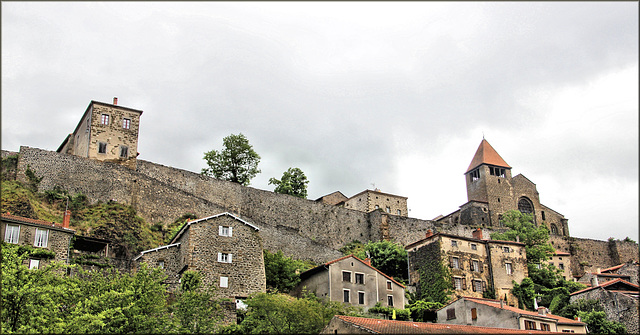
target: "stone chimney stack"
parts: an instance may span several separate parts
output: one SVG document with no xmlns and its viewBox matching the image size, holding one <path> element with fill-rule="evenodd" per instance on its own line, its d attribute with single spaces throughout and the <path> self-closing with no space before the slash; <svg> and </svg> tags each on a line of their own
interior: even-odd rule
<svg viewBox="0 0 640 335">
<path fill-rule="evenodd" d="M 62 223 L 63 228 L 69 228 L 70 222 L 71 212 L 70 210 L 66 210 L 64 213 L 63 220 L 63 225 Z"/>
<path fill-rule="evenodd" d="M 118 101 L 118 99 L 119 98 L 115 97 L 113 99 L 113 105 L 117 105 Z"/>
<path fill-rule="evenodd" d="M 597 274 L 594 274 L 594 275 L 591 280 L 592 287 L 596 287 L 599 286 L 598 278 Z"/>
<path fill-rule="evenodd" d="M 364 259 L 364 263 L 369 264 L 367 265 L 371 266 L 371 259 L 368 257 Z"/>
<path fill-rule="evenodd" d="M 483 238 L 482 230 L 479 228 L 478 228 L 472 232 L 472 234 L 473 238 L 477 239 L 482 240 Z"/>
<path fill-rule="evenodd" d="M 542 306 L 540 306 L 539 308 L 538 306 L 538 311 L 539 315 L 543 315 L 542 316 L 546 315 L 547 310 L 546 307 Z"/>
</svg>

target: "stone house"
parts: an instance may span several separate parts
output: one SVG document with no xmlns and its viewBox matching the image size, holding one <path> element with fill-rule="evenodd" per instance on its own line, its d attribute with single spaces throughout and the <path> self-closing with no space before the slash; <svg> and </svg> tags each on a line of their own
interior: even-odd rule
<svg viewBox="0 0 640 335">
<path fill-rule="evenodd" d="M 570 319 L 555 315 L 550 314 L 545 307 L 538 308 L 538 311 L 527 311 L 505 304 L 502 300 L 497 300 L 467 297 L 461 297 L 444 306 L 436 312 L 438 323 L 454 325 L 469 325 L 485 327 L 490 327 L 527 330 L 533 330 L 553 332 L 587 333 L 586 324 L 580 321 Z"/>
<path fill-rule="evenodd" d="M 640 332 L 639 323 L 639 296 L 640 290 L 639 286 L 622 279 L 618 278 L 606 282 L 602 284 L 590 287 L 570 294 L 570 304 L 582 299 L 588 300 L 592 299 L 600 301 L 608 320 L 619 322 L 625 325 L 628 333 L 632 334 L 636 334 Z"/>
<path fill-rule="evenodd" d="M 597 269 L 596 272 L 590 272 L 586 273 L 578 279 L 578 282 L 593 287 L 595 287 L 617 279 L 621 279 L 631 283 L 632 274 L 621 274 L 609 272 L 604 272 Z M 637 273 L 636 276 L 637 279 Z"/>
<path fill-rule="evenodd" d="M 142 111 L 117 105 L 117 98 L 113 99 L 113 104 L 91 101 L 84 113 L 74 132 L 68 135 L 56 151 L 62 153 L 103 161 L 109 161 L 118 163 L 135 170 L 138 144 L 139 121 Z"/>
<path fill-rule="evenodd" d="M 575 280 L 571 271 L 571 255 L 570 253 L 558 251 L 556 250 L 549 260 L 545 261 L 547 263 L 554 266 L 563 272 L 561 274 L 565 280 L 570 281 L 575 281 Z"/>
<path fill-rule="evenodd" d="M 483 297 L 484 292 L 493 288 L 497 297 L 506 301 L 511 305 L 516 306 L 518 302 L 516 297 L 511 293 L 512 281 L 521 282 L 528 274 L 526 259 L 525 245 L 519 242 L 487 240 L 482 239 L 482 231 L 478 229 L 473 232 L 473 238 L 465 237 L 443 233 L 427 233 L 424 239 L 410 244 L 405 247 L 408 254 L 409 284 L 420 291 L 420 273 L 426 265 L 435 258 L 440 259 L 443 265 L 450 269 L 455 296 Z"/>
<path fill-rule="evenodd" d="M 222 298 L 243 299 L 256 292 L 266 292 L 266 281 L 264 265 L 262 240 L 260 236 L 258 227 L 231 213 L 226 212 L 191 221 L 185 224 L 176 234 L 167 245 L 144 251 L 133 259 L 136 267 L 143 263 L 163 268 L 168 276 L 167 282 L 170 290 L 174 290 L 179 286 L 180 278 L 185 271 L 192 270 L 200 272 L 202 276 L 202 282 L 204 286 L 216 288 L 216 296 Z"/>
<path fill-rule="evenodd" d="M 321 197 L 315 200 L 317 202 L 322 203 L 328 205 L 334 206 L 338 204 L 343 202 L 348 199 L 346 196 L 339 191 L 335 191 L 335 192 L 329 194 Z"/>
<path fill-rule="evenodd" d="M 434 220 L 443 223 L 450 223 L 483 227 L 501 227 L 502 214 L 510 210 L 518 210 L 524 213 L 533 214 L 535 224 L 543 224 L 548 227 L 552 235 L 563 236 L 569 236 L 568 221 L 563 215 L 540 203 L 539 194 L 535 184 L 521 174 L 512 177 L 511 168 L 489 143 L 483 138 L 465 174 L 468 202 L 460 206 L 459 210 L 445 216 L 440 216 Z"/>
<path fill-rule="evenodd" d="M 14 244 L 31 246 L 35 248 L 39 248 L 51 251 L 56 255 L 53 259 L 45 258 L 33 257 L 28 260 L 28 264 L 29 268 L 41 268 L 52 260 L 69 263 L 70 251 L 70 247 L 75 231 L 69 228 L 69 221 L 66 216 L 63 225 L 57 223 L 27 218 L 5 213 L 1 215 L 0 235 L 4 237 L 4 242 Z"/>
<path fill-rule="evenodd" d="M 314 292 L 319 298 L 331 301 L 337 301 L 367 309 L 373 307 L 378 301 L 383 306 L 403 309 L 405 305 L 405 286 L 372 266 L 369 259 L 361 260 L 353 255 L 349 255 L 331 261 L 306 271 L 300 274 L 301 281 L 290 294 L 301 298 L 303 291 Z"/>
<path fill-rule="evenodd" d="M 624 279 L 633 284 L 639 285 L 638 277 L 640 270 L 640 264 L 636 261 L 631 261 L 612 267 L 604 269 L 599 272 L 602 274 L 614 274 L 627 277 L 628 275 L 628 279 Z"/>
<path fill-rule="evenodd" d="M 445 324 L 437 323 L 388 320 L 375 319 L 340 315 L 335 315 L 328 324 L 321 332 L 321 334 L 424 334 L 534 334 L 537 332 L 526 330 L 498 328 L 492 328 L 468 325 Z"/>
<path fill-rule="evenodd" d="M 375 210 L 380 209 L 389 214 L 406 217 L 408 216 L 407 197 L 400 196 L 382 192 L 378 189 L 373 190 L 365 190 L 337 204 L 345 208 L 352 209 L 367 213 Z"/>
</svg>

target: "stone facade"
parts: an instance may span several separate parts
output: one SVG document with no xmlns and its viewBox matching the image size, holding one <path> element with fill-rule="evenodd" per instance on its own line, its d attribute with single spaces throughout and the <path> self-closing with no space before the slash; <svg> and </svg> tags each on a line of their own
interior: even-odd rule
<svg viewBox="0 0 640 335">
<path fill-rule="evenodd" d="M 399 283 L 392 278 L 371 266 L 369 259 L 364 261 L 354 256 L 350 255 L 326 263 L 302 273 L 300 282 L 292 292 L 294 296 L 302 297 L 303 291 L 313 292 L 322 299 L 341 302 L 366 309 L 373 307 L 378 301 L 384 306 L 403 309 L 405 305 L 405 286 Z"/>
<path fill-rule="evenodd" d="M 258 233 L 259 228 L 235 215 L 226 212 L 220 214 L 188 222 L 176 235 L 168 245 L 144 251 L 134 259 L 138 265 L 143 263 L 164 268 L 168 277 L 167 282 L 172 290 L 177 288 L 182 274 L 186 271 L 193 270 L 202 274 L 202 284 L 207 287 L 215 287 L 217 297 L 234 299 L 247 297 L 253 293 L 266 291 L 266 281 L 264 265 L 262 240 Z"/>
<path fill-rule="evenodd" d="M 49 250 L 56 254 L 53 260 L 69 264 L 70 251 L 70 247 L 75 231 L 56 223 L 26 218 L 21 217 L 9 214 L 1 214 L 0 234 L 5 242 L 21 245 L 25 245 Z M 45 259 L 33 258 L 29 260 L 30 266 L 38 263 L 38 268 L 46 265 L 51 260 Z"/>
<path fill-rule="evenodd" d="M 510 210 L 519 210 L 523 212 L 533 214 L 535 224 L 543 224 L 548 227 L 552 235 L 569 236 L 568 220 L 561 214 L 540 203 L 539 194 L 535 184 L 521 174 L 512 177 L 511 168 L 500 156 L 487 141 L 483 139 L 465 175 L 467 190 L 468 202 L 460 207 L 460 209 L 446 216 L 440 217 L 436 221 L 482 227 L 502 227 L 501 218 L 502 214 Z"/>
<path fill-rule="evenodd" d="M 321 197 L 317 199 L 316 198 L 316 202 L 320 202 L 327 205 L 336 205 L 343 202 L 348 199 L 345 195 L 338 191 L 329 194 Z"/>
<path fill-rule="evenodd" d="M 570 303 L 574 303 L 582 299 L 592 299 L 600 301 L 608 320 L 619 322 L 625 325 L 628 334 L 638 334 L 640 330 L 639 325 L 639 318 L 640 312 L 638 298 L 640 292 L 638 285 L 632 284 L 621 279 L 617 279 L 570 294 Z"/>
<path fill-rule="evenodd" d="M 366 190 L 357 194 L 344 201 L 343 207 L 367 213 L 379 209 L 389 214 L 408 217 L 407 199 L 409 198 L 381 192 L 377 189 L 375 190 Z"/>
<path fill-rule="evenodd" d="M 139 127 L 139 121 L 142 111 L 116 105 L 118 100 L 114 97 L 114 104 L 109 104 L 95 101 L 91 101 L 85 112 L 73 133 L 66 138 L 57 150 L 57 152 L 84 157 L 101 161 L 109 161 L 116 162 L 135 170 L 136 163 Z"/>
<path fill-rule="evenodd" d="M 493 288 L 498 298 L 506 300 L 508 304 L 516 306 L 518 302 L 516 297 L 511 293 L 512 281 L 521 282 L 528 274 L 524 244 L 516 242 L 483 240 L 478 230 L 476 238 L 469 238 L 442 233 L 426 236 L 426 238 L 406 246 L 409 268 L 409 285 L 415 286 L 419 294 L 420 284 L 420 271 L 429 261 L 437 257 L 450 269 L 454 291 L 453 296 L 482 297 L 485 290 Z"/>
<path fill-rule="evenodd" d="M 552 332 L 571 332 L 587 334 L 586 324 L 582 322 L 550 314 L 545 307 L 541 307 L 538 311 L 528 311 L 509 306 L 498 300 L 485 299 L 468 297 L 462 297 L 445 306 L 437 311 L 437 317 L 438 323 L 457 325 L 469 325 L 494 328 L 521 329 L 522 330 L 544 330 Z"/>
<path fill-rule="evenodd" d="M 552 257 L 545 262 L 554 266 L 563 272 L 561 274 L 565 280 L 570 281 L 576 281 L 572 274 L 571 267 L 571 254 L 567 252 L 556 251 Z"/>
</svg>

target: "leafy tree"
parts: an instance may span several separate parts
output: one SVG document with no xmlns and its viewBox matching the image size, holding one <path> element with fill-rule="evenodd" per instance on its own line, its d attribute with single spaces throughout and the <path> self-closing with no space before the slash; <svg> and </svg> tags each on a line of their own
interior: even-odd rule
<svg viewBox="0 0 640 335">
<path fill-rule="evenodd" d="M 220 151 L 213 150 L 205 152 L 204 159 L 209 167 L 203 169 L 201 174 L 237 183 L 245 186 L 249 185 L 251 179 L 261 172 L 258 168 L 260 157 L 253 149 L 248 140 L 242 133 L 236 135 L 232 134 L 223 139 L 223 144 L 224 148 Z"/>
<path fill-rule="evenodd" d="M 199 334 L 202 333 L 217 333 L 220 321 L 223 317 L 220 302 L 214 298 L 214 290 L 211 288 L 201 288 L 201 276 L 199 272 L 190 270 L 185 272 L 182 277 L 181 286 L 180 290 L 176 293 L 176 300 L 169 307 L 173 319 L 172 330 L 180 334 L 191 333 Z"/>
<path fill-rule="evenodd" d="M 354 255 L 359 258 L 364 260 L 368 254 L 371 261 L 371 265 L 386 274 L 392 277 L 396 280 L 402 283 L 406 282 L 408 278 L 407 251 L 400 244 L 389 241 L 383 241 L 373 242 L 369 241 L 361 250 L 358 246 L 357 243 L 353 244 L 354 249 L 346 248 L 343 252 L 348 250 L 353 251 L 357 251 Z"/>
<path fill-rule="evenodd" d="M 589 333 L 602 334 L 623 334 L 627 333 L 626 327 L 622 324 L 618 322 L 607 320 L 605 311 L 596 311 L 586 312 L 580 311 L 577 316 L 581 318 L 582 322 L 586 323 Z"/>
<path fill-rule="evenodd" d="M 283 252 L 278 250 L 275 254 L 267 250 L 263 250 L 264 257 L 266 281 L 267 289 L 272 292 L 276 292 L 289 293 L 300 281 L 300 273 L 305 271 L 312 267 L 310 264 L 284 256 Z"/>
<path fill-rule="evenodd" d="M 504 213 L 502 221 L 504 225 L 511 229 L 502 233 L 498 232 L 490 234 L 491 240 L 499 240 L 514 241 L 518 240 L 525 244 L 528 264 L 539 264 L 543 261 L 547 260 L 554 254 L 554 249 L 549 242 L 549 231 L 546 226 L 542 225 L 536 227 L 533 221 L 533 216 L 516 210 L 511 210 Z"/>
<path fill-rule="evenodd" d="M 434 302 L 421 300 L 417 300 L 409 304 L 409 309 L 411 312 L 411 316 L 414 321 L 421 322 L 437 322 L 437 315 L 436 311 L 445 306 L 439 302 Z"/>
<path fill-rule="evenodd" d="M 599 301 L 594 299 L 581 299 L 573 303 L 568 304 L 564 306 L 558 311 L 554 314 L 561 316 L 571 319 L 577 317 L 579 312 L 583 312 L 604 311 L 603 307 Z"/>
<path fill-rule="evenodd" d="M 280 180 L 274 178 L 270 178 L 269 183 L 277 186 L 274 190 L 275 193 L 286 194 L 298 197 L 305 199 L 307 198 L 307 185 L 309 182 L 307 178 L 301 169 L 297 168 L 290 168 L 284 172 Z"/>
<path fill-rule="evenodd" d="M 520 284 L 519 284 L 514 281 L 512 282 L 513 284 L 512 292 L 518 299 L 519 308 L 526 308 L 530 310 L 534 309 L 534 301 L 537 297 L 534 287 L 534 284 L 530 277 L 525 277 Z"/>
</svg>

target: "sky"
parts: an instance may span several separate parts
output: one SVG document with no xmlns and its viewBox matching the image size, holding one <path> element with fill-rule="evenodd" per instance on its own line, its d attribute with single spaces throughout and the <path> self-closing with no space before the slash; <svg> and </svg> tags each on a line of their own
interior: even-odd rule
<svg viewBox="0 0 640 335">
<path fill-rule="evenodd" d="M 55 151 L 77 124 L 91 100 L 111 103 L 116 96 L 119 105 L 142 110 L 138 149 L 140 159 L 195 172 L 205 168 L 204 152 L 221 149 L 224 136 L 243 133 L 260 157 L 260 174 L 251 181 L 250 187 L 272 191 L 269 178 L 280 178 L 289 167 L 298 167 L 307 175 L 309 200 L 340 190 L 348 198 L 368 188 L 408 197 L 409 216 L 427 220 L 456 211 L 467 199 L 464 175 L 483 136 L 512 168 L 512 175 L 522 174 L 536 184 L 541 203 L 567 217 L 571 236 L 602 240 L 630 238 L 638 242 L 639 204 L 639 52 L 638 2 L 14 2 L 1 2 L 2 150 L 18 151 L 21 145 Z"/>
</svg>

